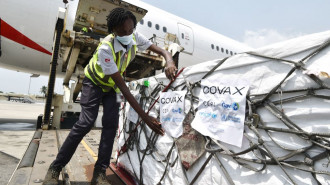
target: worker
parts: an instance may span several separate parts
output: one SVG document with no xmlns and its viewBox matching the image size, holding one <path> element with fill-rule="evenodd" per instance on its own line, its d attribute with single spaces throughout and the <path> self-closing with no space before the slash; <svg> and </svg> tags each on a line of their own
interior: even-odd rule
<svg viewBox="0 0 330 185">
<path fill-rule="evenodd" d="M 146 124 L 157 134 L 164 135 L 164 131 L 157 119 L 149 116 L 145 113 L 128 89 L 122 75 L 129 63 L 134 59 L 137 49 L 142 50 L 148 49 L 163 56 L 166 61 L 165 74 L 168 79 L 173 80 L 177 69 L 169 52 L 155 45 L 149 40 L 142 35 L 135 31 L 137 21 L 135 16 L 128 10 L 121 8 L 114 8 L 107 17 L 107 23 L 109 35 L 100 43 L 89 63 L 84 69 L 85 76 L 82 89 L 80 102 L 81 106 L 81 111 L 79 119 L 73 126 L 70 132 L 59 151 L 56 158 L 51 164 L 44 179 L 43 184 L 57 184 L 60 172 L 65 165 L 69 162 L 75 151 L 78 145 L 86 134 L 91 130 L 97 117 L 101 101 L 103 105 L 102 130 L 99 147 L 98 158 L 95 165 L 91 184 L 109 184 L 105 177 L 105 172 L 109 165 L 119 118 L 119 103 L 116 101 L 117 93 L 121 92 L 132 107 Z"/>
</svg>

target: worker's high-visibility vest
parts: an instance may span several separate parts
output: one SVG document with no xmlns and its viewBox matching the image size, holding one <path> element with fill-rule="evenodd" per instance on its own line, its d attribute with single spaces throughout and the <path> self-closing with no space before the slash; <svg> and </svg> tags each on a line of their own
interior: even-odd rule
<svg viewBox="0 0 330 185">
<path fill-rule="evenodd" d="M 121 59 L 122 51 L 120 51 L 117 53 L 114 52 L 114 36 L 115 35 L 111 34 L 106 37 L 103 40 L 99 45 L 93 55 L 93 56 L 84 70 L 85 76 L 89 78 L 91 80 L 97 85 L 102 88 L 103 92 L 109 92 L 112 88 L 118 93 L 120 92 L 119 88 L 115 85 L 115 83 L 110 76 L 111 75 L 105 75 L 103 72 L 102 67 L 97 64 L 98 58 L 98 51 L 101 45 L 105 43 L 109 45 L 111 49 L 113 56 L 118 68 L 118 70 L 122 76 L 128 65 L 134 58 L 136 54 L 136 45 L 134 45 L 129 49 L 127 54 L 124 59 Z M 135 42 L 135 37 L 133 33 L 133 38 Z"/>
</svg>

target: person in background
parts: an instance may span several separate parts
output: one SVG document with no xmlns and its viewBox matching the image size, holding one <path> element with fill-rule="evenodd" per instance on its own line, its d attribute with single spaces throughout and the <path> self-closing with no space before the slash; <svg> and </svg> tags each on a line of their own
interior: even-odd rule
<svg viewBox="0 0 330 185">
<path fill-rule="evenodd" d="M 142 50 L 148 49 L 163 56 L 166 61 L 165 73 L 168 79 L 173 80 L 177 69 L 169 52 L 155 45 L 135 30 L 137 23 L 136 17 L 128 10 L 121 8 L 116 8 L 111 11 L 107 18 L 107 23 L 109 34 L 99 45 L 89 63 L 85 68 L 85 76 L 81 93 L 81 111 L 79 119 L 72 128 L 55 159 L 50 166 L 43 182 L 44 185 L 58 184 L 59 174 L 63 167 L 69 162 L 75 151 L 78 145 L 86 134 L 91 130 L 97 117 L 100 103 L 103 103 L 102 131 L 99 148 L 98 157 L 94 167 L 93 177 L 91 184 L 110 184 L 106 179 L 105 172 L 109 165 L 115 136 L 118 125 L 119 115 L 119 104 L 116 99 L 117 94 L 121 92 L 126 99 L 146 124 L 157 134 L 164 135 L 164 131 L 157 119 L 149 116 L 145 113 L 133 96 L 126 85 L 122 75 L 129 63 L 134 59 L 137 49 Z"/>
</svg>

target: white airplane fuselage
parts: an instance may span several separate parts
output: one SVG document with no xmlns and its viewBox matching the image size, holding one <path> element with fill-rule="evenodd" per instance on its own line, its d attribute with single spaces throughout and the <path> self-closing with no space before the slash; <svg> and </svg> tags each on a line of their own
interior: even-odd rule
<svg viewBox="0 0 330 185">
<path fill-rule="evenodd" d="M 49 72 L 55 25 L 57 20 L 58 10 L 59 7 L 66 7 L 62 0 L 1 0 L 0 7 L 1 31 L 0 30 L 1 44 L 0 67 L 29 73 L 47 75 Z M 179 17 L 137 0 L 127 0 L 127 2 L 148 10 L 148 12 L 143 19 L 143 25 L 141 20 L 137 25 L 136 30 L 149 38 L 155 35 L 158 37 L 165 37 L 166 32 L 176 34 L 179 39 L 181 45 L 184 49 L 179 58 L 179 67 L 188 66 L 209 60 L 221 58 L 252 49 L 243 44 L 210 30 Z M 69 9 L 74 20 L 76 7 L 78 0 L 69 1 Z M 60 77 L 64 74 L 58 70 Z M 70 25 L 69 20 L 66 25 Z M 60 62 L 58 66 L 62 66 Z"/>
</svg>

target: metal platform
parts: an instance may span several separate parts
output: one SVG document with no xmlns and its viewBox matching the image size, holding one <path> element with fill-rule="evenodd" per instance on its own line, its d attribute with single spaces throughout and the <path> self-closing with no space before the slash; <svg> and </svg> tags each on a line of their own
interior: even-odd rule
<svg viewBox="0 0 330 185">
<path fill-rule="evenodd" d="M 69 130 L 45 130 L 41 132 L 41 137 L 39 138 L 34 137 L 30 143 L 29 148 L 38 147 L 33 153 L 33 149 L 28 149 L 9 182 L 8 185 L 16 185 L 18 184 L 23 185 L 27 184 L 32 185 L 41 185 L 49 166 L 56 156 L 59 148 L 62 144 L 69 133 Z M 78 146 L 74 155 L 69 163 L 62 171 L 60 178 L 62 184 L 70 184 L 72 185 L 87 184 L 91 181 L 94 165 L 97 159 L 98 150 L 101 132 L 101 130 L 91 130 L 84 138 Z M 124 184 L 109 167 L 106 172 L 108 181 L 117 185 L 124 185 Z M 116 141 L 115 141 L 113 153 L 113 157 L 116 147 Z"/>
</svg>

